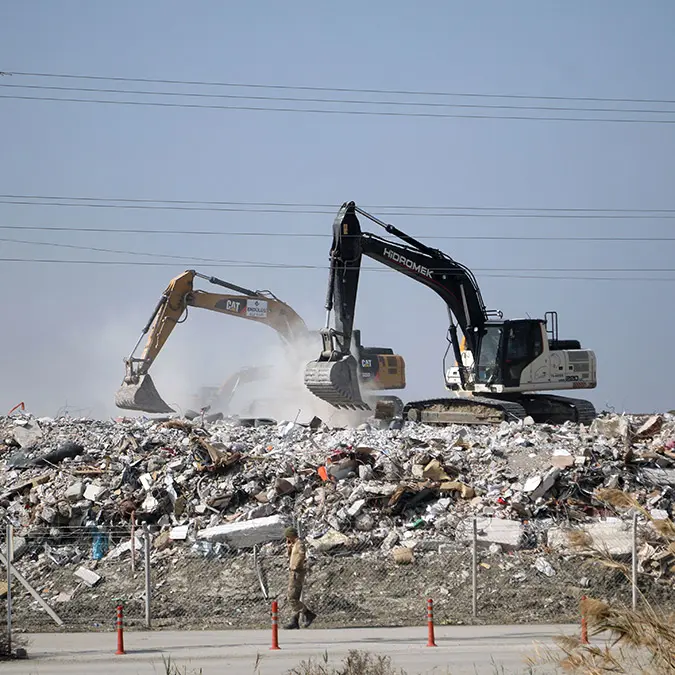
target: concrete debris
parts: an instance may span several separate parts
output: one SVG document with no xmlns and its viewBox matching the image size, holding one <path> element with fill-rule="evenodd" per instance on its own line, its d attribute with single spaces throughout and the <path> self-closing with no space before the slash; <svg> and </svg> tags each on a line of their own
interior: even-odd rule
<svg viewBox="0 0 675 675">
<path fill-rule="evenodd" d="M 198 532 L 197 538 L 209 542 L 217 542 L 226 543 L 235 548 L 248 548 L 259 544 L 282 539 L 286 524 L 281 516 L 275 515 L 267 517 L 206 528 Z"/>
<path fill-rule="evenodd" d="M 83 495 L 84 499 L 88 500 L 92 502 L 97 502 L 104 498 L 107 494 L 107 490 L 104 486 L 98 485 L 92 483 L 86 487 Z"/>
<path fill-rule="evenodd" d="M 519 548 L 524 532 L 524 525 L 518 521 L 495 518 L 478 518 L 476 522 L 477 524 L 477 541 L 488 545 L 493 543 L 501 545 L 504 550 L 513 550 Z M 459 539 L 465 541 L 472 541 L 473 537 L 473 520 L 466 519 L 457 526 L 457 534 Z"/>
<path fill-rule="evenodd" d="M 92 587 L 96 586 L 101 580 L 103 578 L 88 568 L 81 566 L 74 572 L 75 576 L 82 580 L 87 586 Z"/>
<path fill-rule="evenodd" d="M 44 564 L 82 569 L 82 564 L 130 556 L 130 518 L 136 521 L 135 550 L 142 551 L 142 524 L 147 524 L 153 540 L 152 556 L 218 555 L 229 550 L 271 545 L 283 551 L 283 527 L 296 522 L 313 554 L 343 555 L 346 551 L 367 551 L 390 561 L 396 549 L 414 550 L 417 557 L 440 551 L 465 550 L 473 536 L 473 519 L 477 518 L 478 542 L 494 556 L 525 550 L 543 552 L 546 547 L 572 555 L 583 554 L 569 543 L 568 531 L 582 532 L 612 555 L 622 556 L 630 551 L 630 512 L 600 501 L 597 490 L 612 488 L 638 501 L 657 521 L 672 518 L 675 501 L 675 415 L 643 416 L 601 415 L 589 427 L 568 423 L 560 426 L 506 421 L 497 426 L 437 427 L 406 423 L 399 430 L 365 424 L 358 428 L 330 428 L 321 421 L 246 424 L 234 419 L 124 417 L 107 421 L 66 417 L 36 419 L 26 414 L 0 418 L 0 436 L 10 451 L 0 454 L 0 514 L 9 518 L 30 552 L 20 562 L 40 568 Z M 669 574 L 675 558 L 653 533 L 647 543 L 655 549 L 649 560 L 659 560 L 659 574 Z M 549 571 L 541 561 L 537 570 L 546 577 Z M 79 532 L 76 543 L 68 534 Z"/>
<path fill-rule="evenodd" d="M 590 549 L 617 557 L 630 555 L 632 550 L 632 534 L 629 524 L 617 518 L 610 518 L 605 521 L 581 525 L 573 530 L 566 528 L 551 528 L 548 532 L 548 544 L 551 548 L 568 552 L 577 549 Z"/>
<path fill-rule="evenodd" d="M 551 565 L 546 559 L 542 558 L 536 558 L 534 565 L 535 569 L 548 577 L 553 577 L 556 573 L 554 569 Z"/>
</svg>

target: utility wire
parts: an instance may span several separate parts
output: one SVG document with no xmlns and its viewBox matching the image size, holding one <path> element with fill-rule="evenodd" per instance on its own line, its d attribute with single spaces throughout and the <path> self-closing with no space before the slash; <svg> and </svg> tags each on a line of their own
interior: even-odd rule
<svg viewBox="0 0 675 675">
<path fill-rule="evenodd" d="M 136 255 L 152 257 L 165 257 L 180 260 L 211 262 L 221 265 L 245 266 L 256 268 L 295 269 L 314 269 L 329 270 L 329 265 L 302 265 L 283 263 L 205 258 L 167 254 L 159 254 L 155 252 L 143 252 L 113 249 L 99 248 L 48 242 L 35 242 L 16 240 L 0 239 L 1 241 L 32 245 L 42 245 L 81 250 L 129 255 Z M 519 267 L 515 268 L 485 267 L 487 268 L 472 268 L 479 272 L 548 272 L 567 273 L 571 272 L 588 273 L 592 272 L 607 273 L 639 273 L 652 272 L 666 273 L 675 272 L 675 268 L 531 268 Z M 173 263 L 163 262 L 151 263 L 147 261 L 128 262 L 131 264 L 173 265 Z M 393 268 L 385 267 L 364 267 L 360 268 L 372 271 L 386 271 Z M 429 267 L 431 271 L 444 271 L 444 269 Z M 98 261 L 104 264 L 108 264 L 115 261 Z M 69 261 L 78 263 L 83 261 Z M 90 261 L 92 264 L 97 261 Z"/>
<path fill-rule="evenodd" d="M 675 124 L 675 119 L 650 119 L 603 117 L 563 117 L 559 116 L 483 115 L 464 113 L 400 112 L 393 111 L 351 110 L 261 106 L 226 105 L 218 104 L 176 103 L 152 101 L 114 100 L 87 98 L 55 97 L 0 94 L 0 99 L 13 100 L 28 100 L 54 102 L 87 103 L 117 105 L 193 109 L 230 110 L 277 112 L 315 114 L 372 116 L 385 117 L 455 119 L 491 119 L 525 121 L 543 121 L 594 122 L 659 125 L 668 125 Z"/>
<path fill-rule="evenodd" d="M 270 237 L 297 238 L 332 238 L 332 234 L 308 232 L 279 232 L 198 230 L 184 230 L 128 228 L 80 227 L 56 226 L 9 225 L 0 224 L 0 230 L 23 231 L 104 233 L 111 234 L 175 235 L 186 236 Z M 418 234 L 414 233 L 410 236 L 426 239 L 468 241 L 559 241 L 582 242 L 664 242 L 675 241 L 675 236 L 652 237 L 632 236 L 592 236 L 588 237 L 570 236 L 531 236 L 509 235 L 452 235 Z M 2 241 L 20 241 L 7 239 Z"/>
<path fill-rule="evenodd" d="M 337 209 L 325 210 L 306 208 L 277 208 L 271 207 L 249 208 L 234 206 L 201 206 L 189 204 L 181 204 L 119 203 L 108 204 L 89 201 L 79 201 L 75 203 L 69 203 L 65 201 L 36 201 L 17 199 L 0 199 L 0 204 L 42 206 L 123 209 L 176 211 L 215 212 L 267 214 L 320 215 L 335 215 Z M 654 220 L 669 220 L 675 218 L 675 211 L 649 212 L 642 214 L 576 213 L 516 213 L 450 212 L 440 213 L 402 211 L 398 212 L 379 212 L 380 217 L 466 218 L 499 218 L 548 219 L 633 220 L 637 219 Z"/>
<path fill-rule="evenodd" d="M 188 200 L 136 198 L 101 197 L 64 196 L 25 194 L 0 194 L 1 199 L 26 199 L 113 202 L 148 203 L 182 204 L 248 206 L 294 207 L 313 208 L 325 208 L 338 209 L 337 204 L 292 202 L 254 201 Z M 388 204 L 390 205 L 369 205 L 365 208 L 376 210 L 402 209 L 425 210 L 498 211 L 549 212 L 599 212 L 622 213 L 675 213 L 675 208 L 671 209 L 586 208 L 576 207 L 571 208 L 531 207 L 523 207 L 447 205 L 441 206 Z"/>
<path fill-rule="evenodd" d="M 649 114 L 674 115 L 675 110 L 609 107 L 595 107 L 534 105 L 457 103 L 422 102 L 418 101 L 364 100 L 337 98 L 319 98 L 284 96 L 272 96 L 233 94 L 219 94 L 200 92 L 154 91 L 146 90 L 97 88 L 38 85 L 27 85 L 0 83 L 0 87 L 19 89 L 77 92 L 81 93 L 126 94 L 148 96 L 157 96 L 195 98 L 210 98 L 234 100 L 251 100 L 255 101 L 305 103 L 411 107 L 454 109 L 510 110 L 574 112 Z"/>
<path fill-rule="evenodd" d="M 123 82 L 223 87 L 331 92 L 424 96 L 471 97 L 488 99 L 503 98 L 535 100 L 604 102 L 621 103 L 642 103 L 675 104 L 675 100 L 647 98 L 622 98 L 600 97 L 564 96 L 545 96 L 541 95 L 435 91 L 332 87 L 319 86 L 233 82 L 194 80 L 186 80 L 151 78 L 136 78 L 116 76 L 81 75 L 75 74 L 8 71 L 0 73 L 0 75 L 51 78 Z"/>
<path fill-rule="evenodd" d="M 17 258 L 1 257 L 0 262 L 48 264 L 121 266 L 142 266 L 161 267 L 172 266 L 172 263 L 144 261 L 115 261 L 44 259 L 36 258 Z M 482 277 L 513 279 L 535 279 L 565 281 L 631 281 L 646 281 L 675 282 L 675 277 L 668 278 L 662 277 L 610 277 L 550 276 L 515 274 L 488 274 L 481 274 Z M 244 268 L 259 267 L 245 264 L 225 264 L 220 263 L 212 265 L 215 267 Z M 395 272 L 387 268 L 380 270 L 376 268 L 362 268 L 362 271 L 374 271 Z M 306 266 L 296 266 L 284 265 L 279 267 L 285 269 L 305 269 Z"/>
</svg>

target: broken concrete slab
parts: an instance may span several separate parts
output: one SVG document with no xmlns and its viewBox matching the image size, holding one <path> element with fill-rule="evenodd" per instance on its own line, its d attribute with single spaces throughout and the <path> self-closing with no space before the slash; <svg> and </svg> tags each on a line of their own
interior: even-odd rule
<svg viewBox="0 0 675 675">
<path fill-rule="evenodd" d="M 561 469 L 553 466 L 542 479 L 541 482 L 530 494 L 531 499 L 535 501 L 538 499 L 542 498 L 554 487 L 557 480 L 561 473 Z"/>
<path fill-rule="evenodd" d="M 103 499 L 107 496 L 108 492 L 107 488 L 103 486 L 93 483 L 88 485 L 84 491 L 83 497 L 87 500 L 93 502 L 97 502 Z"/>
<path fill-rule="evenodd" d="M 596 435 L 603 436 L 607 438 L 619 438 L 626 439 L 630 430 L 629 422 L 626 416 L 617 416 L 608 417 L 598 417 L 591 423 L 590 432 Z"/>
<path fill-rule="evenodd" d="M 87 586 L 92 587 L 96 586 L 100 582 L 102 578 L 101 576 L 85 567 L 81 566 L 74 573 L 74 575 L 83 581 Z"/>
<path fill-rule="evenodd" d="M 632 551 L 632 533 L 630 524 L 615 518 L 600 522 L 584 524 L 575 529 L 559 527 L 553 527 L 547 531 L 547 542 L 549 547 L 555 550 L 570 552 L 592 549 L 604 552 L 612 556 L 623 556 L 630 555 Z M 573 546 L 575 542 L 583 545 L 579 547 Z"/>
<path fill-rule="evenodd" d="M 245 521 L 205 528 L 197 533 L 197 539 L 212 542 L 222 542 L 236 548 L 248 548 L 260 544 L 283 539 L 283 534 L 286 524 L 280 515 L 274 515 Z"/>
<path fill-rule="evenodd" d="M 325 552 L 337 547 L 345 545 L 349 543 L 349 537 L 335 530 L 330 530 L 317 539 L 309 538 L 307 540 L 308 545 L 320 552 Z"/>
<path fill-rule="evenodd" d="M 171 528 L 169 535 L 172 540 L 182 541 L 187 539 L 189 525 L 184 525 Z"/>
<path fill-rule="evenodd" d="M 663 417 L 660 415 L 653 415 L 646 420 L 637 430 L 635 433 L 635 438 L 639 439 L 646 438 L 650 438 L 660 431 L 663 425 Z"/>
<path fill-rule="evenodd" d="M 77 502 L 83 497 L 85 489 L 84 483 L 82 481 L 78 481 L 78 482 L 71 484 L 67 489 L 65 493 L 65 498 L 70 501 Z"/>
<path fill-rule="evenodd" d="M 575 459 L 573 455 L 567 450 L 563 448 L 556 448 L 553 453 L 551 460 L 552 465 L 560 469 L 564 469 L 573 466 L 575 463 Z"/>
<path fill-rule="evenodd" d="M 31 420 L 19 419 L 14 422 L 13 436 L 17 443 L 23 448 L 30 448 L 40 441 L 43 435 L 42 430 L 37 420 Z"/>
<path fill-rule="evenodd" d="M 518 521 L 486 517 L 488 518 L 477 518 L 477 542 L 488 545 L 493 543 L 500 544 L 504 549 L 511 550 L 517 549 L 521 544 L 524 533 L 524 527 L 522 523 Z M 457 538 L 461 541 L 469 542 L 473 540 L 473 524 L 472 519 L 466 519 L 461 521 L 457 528 Z"/>
<path fill-rule="evenodd" d="M 642 474 L 645 479 L 652 484 L 658 486 L 666 486 L 675 487 L 675 469 L 643 469 Z"/>
</svg>

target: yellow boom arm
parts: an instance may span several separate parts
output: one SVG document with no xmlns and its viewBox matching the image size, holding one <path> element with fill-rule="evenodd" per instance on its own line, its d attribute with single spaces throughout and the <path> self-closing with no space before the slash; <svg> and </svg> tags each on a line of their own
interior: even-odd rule
<svg viewBox="0 0 675 675">
<path fill-rule="evenodd" d="M 115 397 L 116 407 L 160 413 L 173 411 L 159 396 L 148 374 L 149 369 L 177 324 L 186 320 L 189 306 L 231 315 L 265 324 L 276 330 L 282 339 L 288 343 L 309 333 L 304 321 L 290 306 L 279 300 L 270 291 L 253 291 L 189 269 L 182 274 L 172 279 L 162 295 L 131 354 L 125 361 L 126 370 L 124 381 Z M 218 294 L 193 289 L 195 277 L 201 278 L 235 292 L 238 294 Z M 141 357 L 133 357 L 146 333 L 147 339 Z"/>
</svg>

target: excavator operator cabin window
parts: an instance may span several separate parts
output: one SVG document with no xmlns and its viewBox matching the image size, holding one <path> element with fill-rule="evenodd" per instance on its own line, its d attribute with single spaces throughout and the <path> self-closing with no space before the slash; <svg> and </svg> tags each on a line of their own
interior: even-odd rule
<svg viewBox="0 0 675 675">
<path fill-rule="evenodd" d="M 508 333 L 506 356 L 505 358 L 507 363 L 512 362 L 519 362 L 526 358 L 530 355 L 530 345 L 531 325 L 527 323 L 519 323 L 510 325 Z"/>
</svg>

